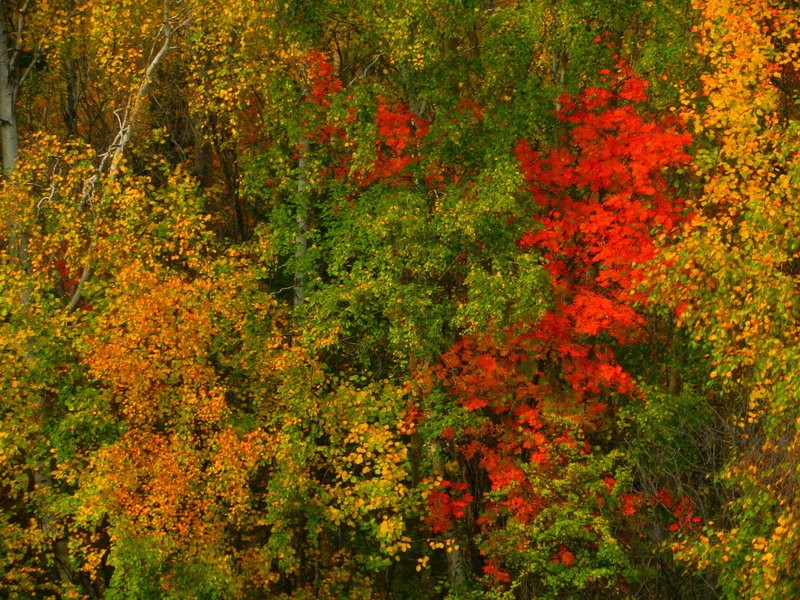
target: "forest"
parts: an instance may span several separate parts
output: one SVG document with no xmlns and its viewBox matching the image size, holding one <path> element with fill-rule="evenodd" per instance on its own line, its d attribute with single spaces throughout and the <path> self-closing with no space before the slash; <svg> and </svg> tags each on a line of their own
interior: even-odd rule
<svg viewBox="0 0 800 600">
<path fill-rule="evenodd" d="M 800 2 L 790 0 L 1 0 L 0 16 L 0 597 L 9 599 L 548 600 L 790 600 L 800 597 L 800 72 Z"/>
</svg>

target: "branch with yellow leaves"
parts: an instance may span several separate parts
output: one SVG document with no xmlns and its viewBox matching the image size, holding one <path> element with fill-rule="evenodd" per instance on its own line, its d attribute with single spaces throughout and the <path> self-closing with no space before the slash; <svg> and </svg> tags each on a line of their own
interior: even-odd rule
<svg viewBox="0 0 800 600">
<path fill-rule="evenodd" d="M 99 156 L 100 161 L 94 174 L 85 181 L 81 195 L 80 205 L 85 211 L 91 208 L 97 185 L 101 178 L 106 185 L 115 181 L 119 171 L 119 167 L 125 151 L 132 137 L 133 129 L 139 118 L 156 70 L 170 50 L 176 32 L 187 25 L 189 21 L 188 17 L 180 18 L 170 16 L 169 4 L 168 0 L 163 1 L 163 19 L 159 34 L 162 39 L 160 46 L 154 46 L 140 84 L 135 92 L 129 97 L 126 107 L 121 111 L 114 112 L 120 126 L 117 133 L 106 151 Z M 69 314 L 76 309 L 80 302 L 85 283 L 90 279 L 92 270 L 91 261 L 91 254 L 94 244 L 94 239 L 89 244 L 86 261 L 83 266 L 80 278 L 65 310 Z"/>
</svg>

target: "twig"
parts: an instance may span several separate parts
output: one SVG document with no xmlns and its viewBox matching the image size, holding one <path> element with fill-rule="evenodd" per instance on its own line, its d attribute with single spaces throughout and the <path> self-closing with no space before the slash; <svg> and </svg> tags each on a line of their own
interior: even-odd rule
<svg viewBox="0 0 800 600">
<path fill-rule="evenodd" d="M 349 82 L 348 87 L 352 87 L 355 82 L 366 77 L 369 73 L 369 71 L 385 54 L 385 52 L 380 52 L 375 59 L 364 68 L 362 74 L 355 77 Z"/>
<path fill-rule="evenodd" d="M 185 21 L 173 28 L 170 22 L 168 0 L 163 1 L 163 22 L 159 32 L 164 38 L 163 43 L 155 54 L 151 51 L 151 58 L 138 89 L 129 99 L 121 117 L 118 110 L 114 112 L 119 125 L 119 130 L 105 153 L 101 154 L 102 158 L 95 173 L 85 182 L 81 197 L 81 205 L 90 206 L 96 189 L 96 184 L 102 176 L 106 182 L 114 182 L 118 173 L 119 165 L 125 150 L 132 137 L 133 128 L 137 121 L 156 69 L 170 49 L 174 32 L 185 24 Z M 92 239 L 87 252 L 87 258 L 75 290 L 65 310 L 69 314 L 76 309 L 80 302 L 84 285 L 89 280 L 92 271 L 91 262 L 91 254 L 94 244 Z"/>
</svg>

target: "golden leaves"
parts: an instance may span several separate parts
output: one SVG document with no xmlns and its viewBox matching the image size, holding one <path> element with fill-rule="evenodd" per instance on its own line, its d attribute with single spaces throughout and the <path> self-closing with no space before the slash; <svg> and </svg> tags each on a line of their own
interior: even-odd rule
<svg viewBox="0 0 800 600">
<path fill-rule="evenodd" d="M 663 277 L 671 282 L 669 296 L 691 308 L 681 313 L 681 320 L 709 350 L 715 388 L 729 391 L 731 406 L 745 406 L 731 420 L 740 429 L 736 454 L 719 476 L 737 486 L 738 499 L 727 506 L 728 515 L 739 525 L 727 530 L 717 525 L 709 543 L 697 539 L 681 548 L 682 556 L 702 568 L 717 567 L 722 584 L 747 597 L 792 597 L 796 591 L 782 566 L 794 562 L 797 551 L 785 538 L 786 526 L 771 528 L 770 522 L 788 523 L 788 509 L 785 500 L 798 473 L 791 449 L 798 443 L 788 415 L 794 413 L 799 382 L 794 366 L 798 360 L 795 341 L 800 325 L 796 304 L 797 281 L 791 267 L 796 259 L 800 219 L 797 184 L 785 175 L 798 167 L 800 144 L 791 131 L 798 126 L 787 119 L 785 92 L 776 84 L 788 66 L 799 68 L 797 44 L 800 21 L 799 10 L 764 0 L 699 0 L 694 3 L 704 17 L 698 28 L 700 53 L 709 60 L 710 71 L 702 77 L 706 105 L 688 112 L 696 130 L 706 135 L 695 161 L 704 186 L 701 194 L 690 202 L 696 217 L 687 223 L 681 240 L 674 251 L 674 269 Z"/>
</svg>

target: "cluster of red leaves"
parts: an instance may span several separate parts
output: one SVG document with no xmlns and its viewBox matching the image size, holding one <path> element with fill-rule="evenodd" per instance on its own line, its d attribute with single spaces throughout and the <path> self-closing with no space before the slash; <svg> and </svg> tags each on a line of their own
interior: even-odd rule
<svg viewBox="0 0 800 600">
<path fill-rule="evenodd" d="M 428 132 L 430 123 L 415 114 L 404 104 L 397 102 L 387 102 L 384 98 L 379 96 L 376 118 L 377 136 L 375 143 L 376 158 L 370 172 L 362 174 L 359 180 L 362 185 L 367 185 L 385 180 L 392 184 L 403 180 L 406 167 L 419 161 L 420 157 L 418 150 L 420 143 Z"/>
<path fill-rule="evenodd" d="M 368 170 L 356 173 L 354 182 L 361 187 L 381 182 L 396 185 L 409 179 L 407 167 L 420 161 L 421 157 L 419 147 L 429 130 L 430 122 L 414 114 L 405 104 L 378 96 L 378 104 L 375 116 L 376 136 L 374 141 L 375 159 Z M 334 74 L 333 66 L 318 52 L 311 52 L 305 60 L 309 89 L 306 100 L 323 109 L 330 106 L 332 97 L 343 90 L 342 83 Z M 316 120 L 318 124 L 309 135 L 317 142 L 324 143 L 346 140 L 346 129 L 338 124 L 333 124 L 318 116 Z M 323 175 L 342 181 L 350 175 L 353 161 L 352 149 L 343 154 L 333 167 L 329 167 Z M 348 122 L 356 121 L 355 108 L 351 106 Z M 352 95 L 345 100 L 353 101 Z"/>
<path fill-rule="evenodd" d="M 655 229 L 668 233 L 681 218 L 682 202 L 672 196 L 662 173 L 690 162 L 686 150 L 691 135 L 678 132 L 673 125 L 647 121 L 635 106 L 646 99 L 646 82 L 620 66 L 621 73 L 609 89 L 588 88 L 576 100 L 564 95 L 558 118 L 569 126 L 569 136 L 560 147 L 536 152 L 525 139 L 518 143 L 515 151 L 533 200 L 543 209 L 535 225 L 518 241 L 519 247 L 539 249 L 543 256 L 558 303 L 540 322 L 536 335 L 564 364 L 565 376 L 576 391 L 594 394 L 606 388 L 629 394 L 633 389 L 632 381 L 616 362 L 613 352 L 602 344 L 585 342 L 602 334 L 623 345 L 635 339 L 641 320 L 634 307 L 646 300 L 641 286 L 645 265 L 656 257 Z"/>
<path fill-rule="evenodd" d="M 631 517 L 635 515 L 645 502 L 644 497 L 641 493 L 633 492 L 626 492 L 620 496 L 619 500 L 620 504 L 620 514 L 625 517 Z M 617 480 L 610 476 L 603 477 L 603 482 L 608 492 L 612 492 L 617 484 Z M 600 503 L 602 504 L 602 499 L 600 499 Z"/>
<path fill-rule="evenodd" d="M 672 532 L 681 531 L 688 531 L 702 522 L 702 518 L 694 514 L 695 508 L 694 504 L 690 497 L 685 495 L 676 499 L 669 490 L 662 488 L 657 492 L 654 502 L 669 510 L 676 519 L 668 526 L 668 530 Z"/>
<path fill-rule="evenodd" d="M 305 127 L 305 141 L 312 141 L 319 145 L 340 144 L 346 139 L 346 129 L 337 122 L 331 122 L 329 109 L 337 94 L 343 93 L 344 87 L 336 73 L 334 65 L 320 51 L 310 51 L 304 57 L 302 62 L 305 91 L 305 101 L 314 106 Z M 342 181 L 349 175 L 352 158 L 349 154 L 338 155 L 334 150 L 332 154 L 336 157 L 333 163 L 320 166 L 318 175 L 321 181 L 331 178 Z M 297 159 L 303 153 L 308 152 L 308 148 L 301 144 L 297 151 Z M 352 100 L 352 95 L 348 95 L 346 100 Z"/>
<path fill-rule="evenodd" d="M 503 583 L 507 583 L 511 581 L 509 573 L 501 568 L 497 559 L 489 557 L 483 565 L 483 570 L 484 574 L 491 577 L 495 581 Z"/>
<path fill-rule="evenodd" d="M 532 482 L 536 472 L 539 482 L 559 477 L 569 463 L 582 460 L 593 451 L 588 442 L 578 442 L 607 415 L 608 406 L 599 399 L 604 392 L 633 393 L 633 379 L 618 363 L 610 345 L 635 342 L 643 320 L 635 309 L 647 300 L 641 287 L 644 264 L 656 258 L 655 232 L 668 232 L 682 219 L 682 202 L 672 196 L 663 171 L 687 164 L 690 135 L 678 132 L 674 124 L 649 122 L 636 107 L 646 99 L 647 84 L 623 66 L 607 89 L 589 88 L 575 99 L 563 96 L 558 116 L 570 132 L 559 147 L 536 151 L 523 139 L 514 149 L 533 201 L 542 209 L 534 225 L 518 242 L 519 247 L 540 253 L 550 278 L 555 304 L 536 324 L 510 327 L 500 341 L 489 336 L 463 339 L 443 355 L 438 377 L 461 406 L 484 417 L 466 431 L 447 431 L 445 437 L 457 446 L 461 461 L 479 467 L 489 485 L 493 501 L 475 501 L 476 522 L 484 534 L 501 529 L 509 519 L 524 524 L 539 516 L 545 504 L 567 504 L 569 499 L 544 495 Z M 436 532 L 446 530 L 457 516 L 451 506 L 455 497 L 446 489 L 431 502 L 439 506 Z M 620 497 L 620 516 L 632 517 L 643 503 L 641 494 L 626 493 Z M 487 554 L 484 571 L 498 582 L 509 580 L 497 557 Z M 694 522 L 689 503 L 675 503 L 679 523 Z M 576 558 L 564 545 L 551 559 L 568 567 Z M 616 481 L 608 475 L 601 479 L 607 495 L 614 494 Z M 557 405 L 558 419 L 549 413 Z M 449 505 L 442 496 L 450 495 Z"/>
<path fill-rule="evenodd" d="M 621 512 L 623 516 L 632 516 L 636 514 L 642 503 L 641 494 L 628 492 L 621 497 Z"/>
<path fill-rule="evenodd" d="M 324 54 L 318 51 L 312 51 L 307 54 L 305 61 L 307 66 L 306 75 L 308 82 L 309 90 L 306 96 L 306 100 L 318 106 L 330 106 L 330 97 L 343 89 L 342 81 L 334 74 L 334 66 L 325 58 Z"/>
<path fill-rule="evenodd" d="M 472 494 L 467 493 L 467 487 L 465 483 L 442 480 L 439 489 L 433 490 L 427 500 L 428 512 L 426 522 L 434 533 L 445 533 L 452 525 L 453 521 L 464 517 L 466 509 L 473 500 Z"/>
<path fill-rule="evenodd" d="M 542 378 L 542 373 L 530 370 L 527 359 L 535 350 L 536 341 L 531 335 L 520 335 L 508 329 L 501 344 L 489 336 L 464 338 L 443 355 L 437 375 L 462 406 L 485 417 L 473 426 L 456 433 L 451 428 L 443 432 L 443 438 L 456 441 L 460 460 L 478 467 L 489 483 L 489 492 L 500 492 L 495 501 L 483 503 L 476 524 L 489 531 L 509 517 L 523 524 L 529 523 L 539 515 L 543 506 L 542 490 L 533 483 L 529 474 L 532 468 L 544 476 L 557 476 L 567 463 L 567 451 L 579 455 L 591 453 L 591 446 L 587 443 L 577 443 L 574 434 L 576 429 L 591 428 L 598 413 L 589 410 L 574 419 L 574 426 L 557 425 L 545 416 L 540 400 L 552 394 L 554 388 Z M 452 517 L 440 527 L 437 531 L 444 531 L 454 523 Z M 436 497 L 428 503 L 442 504 L 441 498 Z M 436 515 L 446 514 L 439 510 Z"/>
<path fill-rule="evenodd" d="M 311 51 L 306 56 L 304 63 L 306 67 L 306 77 L 309 88 L 305 97 L 306 101 L 324 109 L 331 105 L 332 97 L 343 90 L 342 82 L 334 73 L 334 67 L 320 51 Z M 343 127 L 326 122 L 326 119 L 319 119 L 320 124 L 311 134 L 314 139 L 322 144 L 335 139 L 342 139 L 346 133 Z"/>
<path fill-rule="evenodd" d="M 563 544 L 559 549 L 558 553 L 554 555 L 551 559 L 554 564 L 558 564 L 560 563 L 566 566 L 570 566 L 574 563 L 575 558 L 574 554 Z"/>
<path fill-rule="evenodd" d="M 512 519 L 519 524 L 529 524 L 540 514 L 545 505 L 564 504 L 567 499 L 546 497 L 550 492 L 539 487 L 531 473 L 536 470 L 541 478 L 559 479 L 572 458 L 591 454 L 591 446 L 586 442 L 577 442 L 574 433 L 594 428 L 594 420 L 603 417 L 606 405 L 598 402 L 587 406 L 584 414 L 574 415 L 573 426 L 558 424 L 547 416 L 546 400 L 558 394 L 555 385 L 543 373 L 532 369 L 527 358 L 540 352 L 539 341 L 530 335 L 515 335 L 513 331 L 507 331 L 503 345 L 487 337 L 463 339 L 443 355 L 439 376 L 463 407 L 486 417 L 475 426 L 460 432 L 447 431 L 444 438 L 458 439 L 460 460 L 477 466 L 489 482 L 489 491 L 496 493 L 494 501 L 481 503 L 476 522 L 485 534 L 502 530 L 503 524 Z M 458 517 L 455 513 L 435 509 L 437 504 L 447 506 L 441 497 L 431 497 L 429 508 L 434 515 L 448 517 L 439 521 L 435 532 L 446 531 Z M 483 571 L 499 582 L 506 581 L 507 573 L 501 569 L 495 557 L 490 556 Z M 562 562 L 568 566 L 572 562 L 567 556 Z"/>
</svg>

